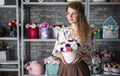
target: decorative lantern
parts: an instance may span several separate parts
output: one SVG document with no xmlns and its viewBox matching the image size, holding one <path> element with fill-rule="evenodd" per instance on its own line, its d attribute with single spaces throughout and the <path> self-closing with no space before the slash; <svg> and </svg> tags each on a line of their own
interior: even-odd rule
<svg viewBox="0 0 120 76">
<path fill-rule="evenodd" d="M 28 38 L 33 39 L 35 39 L 39 37 L 38 31 L 39 32 L 37 25 L 37 23 L 33 22 L 31 22 L 26 25 Z"/>
</svg>

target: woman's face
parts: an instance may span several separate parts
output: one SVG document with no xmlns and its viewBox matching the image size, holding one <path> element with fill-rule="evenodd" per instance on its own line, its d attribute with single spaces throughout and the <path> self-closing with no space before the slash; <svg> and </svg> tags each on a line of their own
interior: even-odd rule
<svg viewBox="0 0 120 76">
<path fill-rule="evenodd" d="M 78 19 L 79 21 L 78 17 L 79 19 L 79 14 L 76 10 L 69 7 L 68 6 L 67 14 L 67 18 L 69 22 L 69 23 L 74 24 L 78 24 Z"/>
</svg>

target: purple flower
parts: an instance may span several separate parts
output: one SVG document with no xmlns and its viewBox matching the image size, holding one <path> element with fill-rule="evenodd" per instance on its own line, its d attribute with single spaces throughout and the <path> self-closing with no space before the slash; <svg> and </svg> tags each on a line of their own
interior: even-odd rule
<svg viewBox="0 0 120 76">
<path fill-rule="evenodd" d="M 70 47 L 70 44 L 66 44 L 65 47 Z"/>
<path fill-rule="evenodd" d="M 51 28 L 51 26 L 48 22 L 44 22 L 40 24 L 37 26 L 40 28 Z"/>
</svg>

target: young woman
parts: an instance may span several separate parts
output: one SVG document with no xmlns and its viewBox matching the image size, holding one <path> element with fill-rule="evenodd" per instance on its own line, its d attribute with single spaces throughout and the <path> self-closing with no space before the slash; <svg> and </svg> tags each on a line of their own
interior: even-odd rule
<svg viewBox="0 0 120 76">
<path fill-rule="evenodd" d="M 91 76 L 90 71 L 87 64 L 83 61 L 86 59 L 91 59 L 90 55 L 86 54 L 88 53 L 86 50 L 87 45 L 89 40 L 90 40 L 90 31 L 89 26 L 86 19 L 85 14 L 84 5 L 82 3 L 78 2 L 73 2 L 69 4 L 68 4 L 66 8 L 68 22 L 70 23 L 70 26 L 66 27 L 62 27 L 59 31 L 58 38 L 56 39 L 56 43 L 54 47 L 53 53 L 51 53 L 55 56 L 60 58 L 61 60 L 60 66 L 59 69 L 58 76 Z"/>
</svg>

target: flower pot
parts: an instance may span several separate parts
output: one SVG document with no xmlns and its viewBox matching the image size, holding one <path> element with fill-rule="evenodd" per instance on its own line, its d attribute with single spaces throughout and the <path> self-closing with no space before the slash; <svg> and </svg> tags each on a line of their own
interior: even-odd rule
<svg viewBox="0 0 120 76">
<path fill-rule="evenodd" d="M 97 32 L 95 35 L 96 40 L 97 39 L 100 39 L 100 32 Z"/>
<path fill-rule="evenodd" d="M 103 56 L 102 58 L 102 62 L 107 63 L 112 61 L 112 58 L 110 57 Z"/>
<path fill-rule="evenodd" d="M 56 40 L 58 33 L 58 29 L 56 28 L 51 29 L 53 30 L 53 36 Z"/>
<path fill-rule="evenodd" d="M 39 37 L 38 31 L 39 32 L 38 28 L 28 28 L 28 38 L 33 39 L 35 39 Z"/>
<path fill-rule="evenodd" d="M 39 35 L 41 39 L 46 39 L 50 38 L 50 29 L 45 27 L 43 27 L 39 29 Z"/>
<path fill-rule="evenodd" d="M 48 75 L 57 75 L 59 67 L 59 64 L 55 64 L 51 65 L 52 64 L 46 64 L 46 67 L 45 76 Z"/>
<path fill-rule="evenodd" d="M 16 37 L 17 35 L 17 31 L 16 26 L 14 27 L 10 27 L 10 37 Z"/>
</svg>

